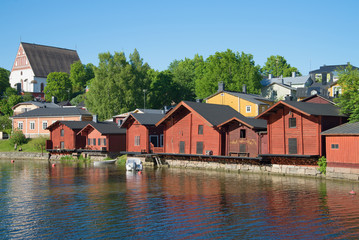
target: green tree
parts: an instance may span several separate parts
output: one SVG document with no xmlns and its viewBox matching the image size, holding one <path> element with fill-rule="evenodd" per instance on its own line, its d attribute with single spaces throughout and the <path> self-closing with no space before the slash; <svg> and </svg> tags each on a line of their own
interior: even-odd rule
<svg viewBox="0 0 359 240">
<path fill-rule="evenodd" d="M 201 98 L 205 98 L 216 92 L 218 88 L 218 82 L 225 82 L 227 90 L 236 91 L 241 91 L 244 84 L 247 86 L 247 91 L 250 93 L 259 93 L 261 85 L 260 84 L 261 78 L 260 71 L 260 67 L 255 65 L 252 54 L 239 53 L 235 53 L 228 49 L 226 52 L 217 52 L 206 59 L 204 63 L 199 65 L 196 69 L 197 78 L 195 84 L 196 89 L 195 89 L 197 97 Z"/>
<path fill-rule="evenodd" d="M 347 68 L 343 69 L 339 72 L 339 78 L 338 83 L 342 88 L 342 94 L 335 100 L 338 104 L 341 109 L 342 113 L 349 115 L 349 122 L 355 122 L 359 121 L 359 73 L 358 69 L 353 69 L 352 65 L 348 65 Z"/>
<path fill-rule="evenodd" d="M 10 116 L 3 115 L 5 116 L 0 116 L 0 131 L 10 133 L 12 128 L 12 122 L 10 118 L 8 117 Z"/>
<path fill-rule="evenodd" d="M 22 102 L 22 100 L 21 96 L 17 95 L 12 95 L 6 98 L 2 99 L 1 104 L 1 111 L 4 115 L 9 116 L 13 115 L 13 112 L 12 107 L 17 104 L 21 102 Z"/>
<path fill-rule="evenodd" d="M 80 94 L 70 100 L 71 105 L 76 106 L 81 102 L 85 100 L 85 95 L 87 94 Z"/>
<path fill-rule="evenodd" d="M 44 90 L 45 96 L 46 101 L 51 101 L 52 96 L 56 97 L 58 101 L 63 101 L 71 99 L 72 92 L 71 91 L 72 87 L 71 82 L 67 73 L 61 72 L 51 72 L 47 77 L 47 84 Z"/>
<path fill-rule="evenodd" d="M 93 73 L 94 66 L 91 64 L 83 65 L 80 61 L 76 61 L 71 65 L 70 74 L 69 78 L 70 78 L 72 85 L 72 89 L 73 93 L 83 92 L 84 91 L 86 86 L 90 80 L 94 78 L 94 71 Z"/>
<path fill-rule="evenodd" d="M 301 74 L 296 67 L 291 67 L 291 65 L 287 63 L 286 59 L 282 56 L 277 55 L 277 56 L 271 55 L 267 60 L 264 67 L 262 67 L 261 71 L 264 75 L 268 76 L 270 74 L 274 75 L 273 76 L 273 77 L 277 77 L 281 76 L 284 77 L 288 77 L 292 76 L 292 72 L 296 72 L 296 75 L 301 76 Z"/>
<path fill-rule="evenodd" d="M 10 143 L 13 145 L 20 145 L 26 143 L 26 138 L 22 131 L 17 129 L 15 129 L 11 135 L 10 138 Z"/>
<path fill-rule="evenodd" d="M 0 94 L 4 94 L 3 93 L 6 89 L 6 88 L 10 87 L 9 79 L 10 73 L 11 72 L 5 69 L 0 67 Z"/>
</svg>

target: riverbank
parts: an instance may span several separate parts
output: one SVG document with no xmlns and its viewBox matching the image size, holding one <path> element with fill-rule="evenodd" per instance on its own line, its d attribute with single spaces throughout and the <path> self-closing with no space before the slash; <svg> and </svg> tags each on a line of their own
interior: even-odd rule
<svg viewBox="0 0 359 240">
<path fill-rule="evenodd" d="M 23 152 L 19 151 L 15 152 L 15 151 L 13 152 L 0 152 L 0 159 L 20 160 L 47 160 L 49 157 L 49 153 L 45 152 L 44 153 L 34 152 Z"/>
</svg>

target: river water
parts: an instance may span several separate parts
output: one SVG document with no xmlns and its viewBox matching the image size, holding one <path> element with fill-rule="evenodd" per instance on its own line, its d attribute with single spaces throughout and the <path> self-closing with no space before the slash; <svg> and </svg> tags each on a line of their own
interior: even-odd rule
<svg viewBox="0 0 359 240">
<path fill-rule="evenodd" d="M 128 172 L 118 166 L 106 167 L 83 166 L 60 163 L 53 167 L 44 161 L 18 161 L 14 162 L 0 160 L 0 239 L 213 239 L 217 238 L 228 239 L 336 239 L 359 238 L 359 195 L 348 195 L 352 188 L 359 193 L 359 183 L 323 180 L 311 178 L 209 171 L 166 168 L 159 169 L 147 168 L 140 174 Z"/>
</svg>

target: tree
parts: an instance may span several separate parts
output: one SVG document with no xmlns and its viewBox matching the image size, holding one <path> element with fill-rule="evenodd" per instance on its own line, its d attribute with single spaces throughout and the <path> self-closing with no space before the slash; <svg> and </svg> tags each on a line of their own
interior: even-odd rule
<svg viewBox="0 0 359 240">
<path fill-rule="evenodd" d="M 1 104 L 1 111 L 4 115 L 9 116 L 13 115 L 13 112 L 12 107 L 17 104 L 21 102 L 22 102 L 22 100 L 21 96 L 17 95 L 12 95 L 6 98 L 2 99 Z"/>
<path fill-rule="evenodd" d="M 287 63 L 286 59 L 282 56 L 277 55 L 277 56 L 271 55 L 267 60 L 264 67 L 261 70 L 262 74 L 266 75 L 267 76 L 271 73 L 273 77 L 277 77 L 281 76 L 284 77 L 288 77 L 292 76 L 292 72 L 296 72 L 296 75 L 301 76 L 301 74 L 296 67 L 291 67 L 291 65 Z"/>
<path fill-rule="evenodd" d="M 251 54 L 239 53 L 235 53 L 228 49 L 226 52 L 217 52 L 206 59 L 204 63 L 199 65 L 196 69 L 197 78 L 195 84 L 196 89 L 195 89 L 197 97 L 204 98 L 209 96 L 217 91 L 218 87 L 218 82 L 225 82 L 227 90 L 236 91 L 242 91 L 244 83 L 247 87 L 247 91 L 250 93 L 259 93 L 261 85 L 260 84 L 261 78 L 259 66 L 255 66 L 255 63 Z"/>
<path fill-rule="evenodd" d="M 0 131 L 10 133 L 12 128 L 12 122 L 10 118 L 8 117 L 10 116 L 3 115 L 5 116 L 0 116 Z"/>
<path fill-rule="evenodd" d="M 47 77 L 47 84 L 44 90 L 45 96 L 46 101 L 51 101 L 52 96 L 56 97 L 58 101 L 62 101 L 69 100 L 71 96 L 71 91 L 72 87 L 71 82 L 67 73 L 61 72 L 51 72 Z"/>
<path fill-rule="evenodd" d="M 0 94 L 2 94 L 6 89 L 6 88 L 10 87 L 9 79 L 10 73 L 11 72 L 5 69 L 0 67 Z"/>
<path fill-rule="evenodd" d="M 338 83 L 342 88 L 342 93 L 336 100 L 340 108 L 342 113 L 349 115 L 349 122 L 355 122 L 359 121 L 359 73 L 358 69 L 353 69 L 352 65 L 348 65 L 347 68 L 343 69 L 339 72 L 339 78 Z"/>
<path fill-rule="evenodd" d="M 82 92 L 83 92 L 86 86 L 91 79 L 94 78 L 94 71 L 93 73 L 94 66 L 91 64 L 83 65 L 80 61 L 76 61 L 71 65 L 70 74 L 69 78 L 70 78 L 72 85 L 72 89 L 73 93 Z"/>
</svg>

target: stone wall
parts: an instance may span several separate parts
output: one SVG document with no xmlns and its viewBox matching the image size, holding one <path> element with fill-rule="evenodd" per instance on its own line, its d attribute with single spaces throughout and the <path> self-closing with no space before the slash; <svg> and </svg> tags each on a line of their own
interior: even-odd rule
<svg viewBox="0 0 359 240">
<path fill-rule="evenodd" d="M 39 153 L 27 152 L 0 152 L 0 159 L 11 159 L 11 160 L 15 159 L 28 160 L 47 160 L 49 156 L 49 154 L 47 153 L 42 153 L 44 154 Z"/>
<path fill-rule="evenodd" d="M 359 179 L 359 169 L 357 168 L 350 168 L 332 167 L 327 167 L 326 172 L 326 176 L 327 178 L 342 179 L 346 179 L 358 181 Z"/>
</svg>

